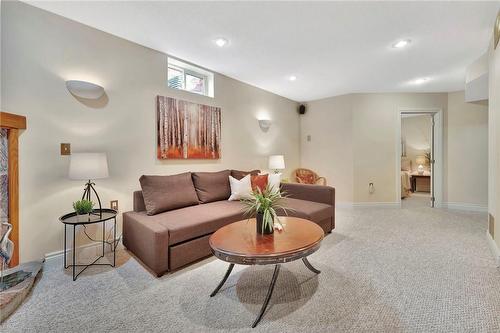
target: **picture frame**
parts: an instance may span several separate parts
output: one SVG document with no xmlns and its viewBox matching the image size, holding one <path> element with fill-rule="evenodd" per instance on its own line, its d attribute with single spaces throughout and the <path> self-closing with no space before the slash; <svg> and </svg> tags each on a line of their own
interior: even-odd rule
<svg viewBox="0 0 500 333">
<path fill-rule="evenodd" d="M 221 108 L 213 106 L 186 101 L 170 97 L 157 96 L 157 158 L 161 160 L 174 159 L 221 159 Z"/>
</svg>

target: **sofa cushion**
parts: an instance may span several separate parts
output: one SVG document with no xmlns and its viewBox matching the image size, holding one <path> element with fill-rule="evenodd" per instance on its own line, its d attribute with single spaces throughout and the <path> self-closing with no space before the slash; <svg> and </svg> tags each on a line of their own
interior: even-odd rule
<svg viewBox="0 0 500 333">
<path fill-rule="evenodd" d="M 219 172 L 196 172 L 192 173 L 192 177 L 194 185 L 198 198 L 201 203 L 206 203 L 223 200 L 227 200 L 231 193 L 229 182 L 230 170 L 224 170 Z"/>
<path fill-rule="evenodd" d="M 152 215 L 171 210 L 198 204 L 198 199 L 191 177 L 191 172 L 168 176 L 151 176 L 145 175 L 141 176 L 139 180 L 141 185 L 146 209 L 148 215 Z"/>
<path fill-rule="evenodd" d="M 260 170 L 244 171 L 235 170 L 231 170 L 231 176 L 236 179 L 239 180 L 240 180 L 247 175 L 258 175 L 260 172 Z"/>
<path fill-rule="evenodd" d="M 169 234 L 169 245 L 173 245 L 184 241 L 212 233 L 223 226 L 240 220 L 245 219 L 244 212 L 244 205 L 238 201 L 218 201 L 214 202 L 170 211 L 150 217 L 145 217 L 150 219 L 150 223 L 158 223 L 168 230 Z"/>
<path fill-rule="evenodd" d="M 282 211 L 277 212 L 279 216 L 290 216 L 304 218 L 313 221 L 317 223 L 325 219 L 330 218 L 334 216 L 334 207 L 330 205 L 326 204 L 303 200 L 291 198 L 283 198 L 281 204 L 284 208 L 290 208 L 290 210 L 287 210 L 286 214 Z"/>
</svg>

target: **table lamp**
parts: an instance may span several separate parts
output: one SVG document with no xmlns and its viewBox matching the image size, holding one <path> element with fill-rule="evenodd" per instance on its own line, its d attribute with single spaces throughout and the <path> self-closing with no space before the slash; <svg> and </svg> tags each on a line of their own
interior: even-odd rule
<svg viewBox="0 0 500 333">
<path fill-rule="evenodd" d="M 100 199 L 94 187 L 95 183 L 92 180 L 106 178 L 109 176 L 108 171 L 108 166 L 106 153 L 73 153 L 70 158 L 69 174 L 69 178 L 75 180 L 86 180 L 85 188 L 81 199 L 91 200 L 91 191 L 95 193 L 99 206 L 99 215 L 102 216 L 102 207 Z"/>
<path fill-rule="evenodd" d="M 279 170 L 281 170 L 285 169 L 284 155 L 272 155 L 270 156 L 269 157 L 268 164 L 268 168 L 275 171 L 273 172 L 275 173 L 279 173 Z"/>
<path fill-rule="evenodd" d="M 417 168 L 418 174 L 423 174 L 424 172 L 424 165 L 425 165 L 427 161 L 425 156 L 423 155 L 421 155 L 416 157 L 416 163 L 418 167 Z"/>
</svg>

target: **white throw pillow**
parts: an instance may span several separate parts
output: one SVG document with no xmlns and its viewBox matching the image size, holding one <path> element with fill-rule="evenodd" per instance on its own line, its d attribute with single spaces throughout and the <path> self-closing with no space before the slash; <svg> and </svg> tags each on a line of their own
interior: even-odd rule
<svg viewBox="0 0 500 333">
<path fill-rule="evenodd" d="M 268 174 L 268 184 L 269 188 L 273 191 L 280 191 L 280 186 L 282 173 L 276 173 L 270 174 L 272 173 Z"/>
<path fill-rule="evenodd" d="M 234 201 L 243 199 L 247 199 L 251 198 L 252 190 L 251 183 L 251 179 L 250 175 L 247 175 L 240 180 L 236 179 L 229 175 L 230 189 L 231 187 L 231 194 L 228 201 Z"/>
</svg>

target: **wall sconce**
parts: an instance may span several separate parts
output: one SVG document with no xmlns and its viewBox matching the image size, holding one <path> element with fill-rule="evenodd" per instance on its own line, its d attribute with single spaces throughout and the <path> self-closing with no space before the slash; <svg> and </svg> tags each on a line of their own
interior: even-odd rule
<svg viewBox="0 0 500 333">
<path fill-rule="evenodd" d="M 69 92 L 75 96 L 86 99 L 98 99 L 103 96 L 104 92 L 104 88 L 96 84 L 90 82 L 75 80 L 66 80 L 66 86 Z"/>
<path fill-rule="evenodd" d="M 271 120 L 267 119 L 259 119 L 258 122 L 259 122 L 259 126 L 263 132 L 267 132 L 269 129 L 271 125 Z"/>
</svg>

